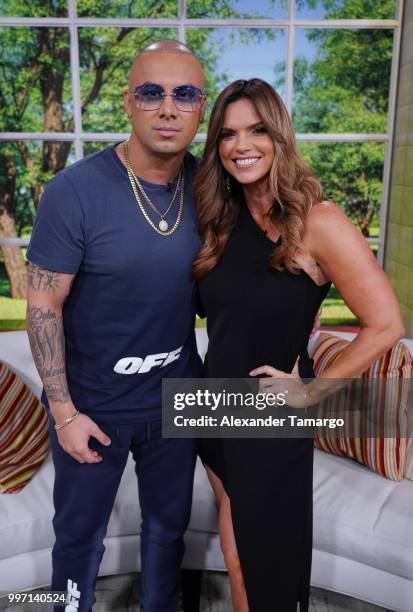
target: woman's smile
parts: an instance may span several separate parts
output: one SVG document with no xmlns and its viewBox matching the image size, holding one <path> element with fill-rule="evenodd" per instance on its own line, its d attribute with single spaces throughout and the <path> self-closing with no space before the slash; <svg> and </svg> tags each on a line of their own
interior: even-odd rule
<svg viewBox="0 0 413 612">
<path fill-rule="evenodd" d="M 249 157 L 247 158 L 238 158 L 234 159 L 235 165 L 239 168 L 248 168 L 256 164 L 261 158 L 262 157 Z"/>
</svg>

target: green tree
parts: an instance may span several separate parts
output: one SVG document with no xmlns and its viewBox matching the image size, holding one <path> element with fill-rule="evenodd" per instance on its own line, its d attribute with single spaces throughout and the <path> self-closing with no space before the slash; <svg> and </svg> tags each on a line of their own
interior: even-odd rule
<svg viewBox="0 0 413 612">
<path fill-rule="evenodd" d="M 0 68 L 2 77 L 0 131 L 36 131 L 59 132 L 72 131 L 74 126 L 70 71 L 70 42 L 67 27 L 3 27 L 0 54 Z M 178 38 L 176 29 L 117 27 L 92 28 L 80 27 L 79 32 L 79 54 L 81 81 L 81 105 L 83 129 L 87 131 L 128 131 L 128 123 L 122 111 L 122 93 L 127 85 L 127 75 L 131 62 L 139 51 L 153 40 L 167 37 Z M 19 140 L 2 144 L 0 150 L 0 237 L 14 238 L 31 222 L 45 183 L 67 164 L 72 144 L 67 141 L 42 143 L 40 148 L 35 143 Z M 79 16 L 132 17 L 172 17 L 177 15 L 177 0 L 134 0 L 126 3 L 120 0 L 79 0 L 77 7 Z M 23 16 L 67 16 L 67 8 L 65 0 L 0 0 L 0 14 Z M 208 96 L 214 100 L 219 87 L 215 74 L 218 56 L 223 50 L 208 44 L 208 30 L 193 29 L 189 41 L 206 67 L 206 85 Z M 12 297 L 24 297 L 26 282 L 24 257 L 18 249 L 3 246 L 2 251 L 6 272 L 10 281 Z M 195 0 L 192 4 L 194 9 L 218 17 L 239 17 L 240 13 L 231 8 L 231 0 Z"/>
<path fill-rule="evenodd" d="M 391 34 L 386 31 L 352 31 L 348 38 L 341 31 L 319 30 L 309 34 L 319 38 L 320 55 L 311 66 L 302 59 L 297 63 L 296 77 L 297 97 L 295 120 L 298 129 L 307 131 L 384 130 L 388 87 L 388 59 L 391 53 Z M 1 27 L 0 67 L 2 83 L 0 93 L 0 131 L 30 131 L 64 132 L 73 130 L 73 110 L 70 68 L 70 42 L 67 27 Z M 152 40 L 165 37 L 178 38 L 175 29 L 118 27 L 80 27 L 79 34 L 82 124 L 85 131 L 128 131 L 128 122 L 122 111 L 122 96 L 130 63 L 137 53 Z M 18 140 L 0 146 L 0 237 L 14 237 L 28 231 L 45 182 L 71 160 L 71 143 L 66 141 L 38 143 Z M 364 171 L 356 152 L 352 156 L 354 167 L 349 175 L 348 160 L 338 153 L 335 160 L 321 144 L 310 152 L 315 171 L 328 177 L 326 187 L 344 207 L 362 210 L 361 202 L 365 201 L 370 210 L 376 211 L 379 199 L 382 160 L 364 144 Z M 114 17 L 173 17 L 177 15 L 177 0 L 78 0 L 77 7 L 79 16 Z M 206 70 L 206 88 L 212 102 L 228 76 L 217 72 L 219 56 L 226 51 L 210 41 L 210 28 L 189 28 L 188 43 L 198 54 Z M 67 0 L 0 0 L 0 15 L 67 17 Z M 25 297 L 25 259 L 18 248 L 2 247 L 3 258 L 13 297 Z M 232 0 L 192 0 L 188 6 L 193 15 L 213 17 L 246 17 L 236 9 Z M 371 0 L 321 0 L 332 17 L 365 17 L 376 3 Z M 271 30 L 245 29 L 238 33 L 243 42 L 273 36 Z M 389 17 L 385 12 L 393 0 L 383 0 L 375 10 L 378 16 Z M 358 224 L 368 226 L 365 214 Z M 318 0 L 297 0 L 313 4 Z"/>
<path fill-rule="evenodd" d="M 2 77 L 2 86 L 0 92 L 0 105 L 3 109 L 0 118 L 0 127 L 2 131 L 32 130 L 63 131 L 65 116 L 63 108 L 63 93 L 69 60 L 68 36 L 65 28 L 18 28 L 3 28 L 0 55 L 0 66 Z M 34 161 L 30 146 L 24 141 L 18 140 L 14 146 L 6 143 L 2 145 L 0 163 L 0 236 L 8 238 L 17 236 L 16 224 L 17 194 L 29 190 L 33 201 L 37 203 L 41 192 L 41 183 L 38 173 L 49 176 L 63 167 L 70 147 L 70 143 L 44 143 L 40 168 Z M 26 282 L 24 261 L 21 252 L 14 248 L 2 247 L 4 264 L 11 283 L 12 297 L 21 297 L 25 295 Z M 17 2 L 14 8 L 17 13 L 24 14 L 24 2 Z M 63 9 L 57 5 L 57 14 L 63 16 Z M 44 3 L 38 2 L 40 14 Z M 21 175 L 24 168 L 25 179 L 21 180 Z M 11 3 L 7 3 L 7 8 L 11 10 Z"/>
<path fill-rule="evenodd" d="M 305 58 L 297 58 L 295 66 L 295 99 L 294 126 L 299 132 L 351 132 L 384 133 L 386 129 L 391 60 L 393 41 L 393 31 L 384 29 L 345 30 L 331 29 L 307 30 L 307 37 L 310 43 L 317 43 L 318 49 L 315 60 L 310 62 Z M 322 177 L 327 196 L 335 200 L 357 224 L 365 236 L 369 236 L 371 222 L 377 221 L 380 205 L 384 150 L 383 146 L 370 142 L 345 144 L 318 143 L 304 146 L 303 151 L 317 174 Z M 374 0 L 320 0 L 329 18 L 343 19 L 364 17 L 387 18 L 394 13 L 394 0 L 383 0 L 379 4 Z M 305 0 L 308 5 L 315 6 L 318 0 Z"/>
</svg>

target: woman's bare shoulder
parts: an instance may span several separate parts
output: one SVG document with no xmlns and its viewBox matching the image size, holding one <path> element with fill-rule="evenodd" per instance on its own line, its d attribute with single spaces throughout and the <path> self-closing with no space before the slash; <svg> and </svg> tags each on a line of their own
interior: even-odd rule
<svg viewBox="0 0 413 612">
<path fill-rule="evenodd" d="M 325 275 L 318 262 L 317 252 L 320 247 L 320 241 L 324 243 L 324 238 L 326 234 L 333 235 L 338 232 L 334 227 L 337 223 L 335 219 L 343 214 L 339 207 L 327 200 L 314 204 L 308 214 L 305 224 L 305 230 L 303 238 L 299 247 L 294 257 L 295 262 L 310 276 L 317 285 L 322 285 L 331 279 Z M 347 222 L 346 216 L 344 221 Z"/>
<path fill-rule="evenodd" d="M 344 235 L 348 238 L 350 236 L 357 238 L 360 233 L 341 208 L 331 201 L 323 201 L 313 205 L 308 214 L 305 225 L 305 232 L 306 238 L 318 240 L 325 238 L 330 242 L 332 237 Z"/>
<path fill-rule="evenodd" d="M 332 222 L 336 222 L 340 220 L 348 221 L 347 217 L 340 207 L 334 203 L 328 200 L 325 200 L 320 202 L 313 204 L 308 214 L 307 219 L 307 223 L 316 224 L 322 224 Z"/>
<path fill-rule="evenodd" d="M 340 266 L 347 265 L 349 259 L 362 259 L 367 261 L 371 260 L 373 256 L 369 246 L 362 234 L 339 206 L 329 201 L 323 201 L 314 205 L 310 211 L 306 220 L 303 244 L 307 252 L 323 269 L 331 279 L 332 271 L 336 271 Z"/>
</svg>

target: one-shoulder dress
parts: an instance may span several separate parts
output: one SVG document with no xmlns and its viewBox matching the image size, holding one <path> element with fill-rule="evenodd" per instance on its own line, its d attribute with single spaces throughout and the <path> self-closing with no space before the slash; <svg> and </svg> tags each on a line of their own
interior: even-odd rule
<svg viewBox="0 0 413 612">
<path fill-rule="evenodd" d="M 235 537 L 246 589 L 250 612 L 295 612 L 300 601 L 300 612 L 308 611 L 312 548 L 312 506 L 313 440 L 309 438 L 221 439 L 208 438 L 199 441 L 199 453 L 203 462 L 219 476 L 230 499 Z M 229 238 L 219 263 L 199 283 L 200 305 L 206 315 L 209 340 L 204 376 L 214 378 L 247 378 L 252 369 L 262 365 L 270 365 L 289 373 L 300 355 L 300 376 L 313 377 L 312 363 L 307 354 L 307 344 L 316 314 L 331 284 L 319 286 L 302 270 L 297 275 L 286 270 L 278 271 L 270 266 L 270 256 L 281 241 L 273 242 L 255 222 L 246 204 L 241 203 L 237 224 Z"/>
</svg>

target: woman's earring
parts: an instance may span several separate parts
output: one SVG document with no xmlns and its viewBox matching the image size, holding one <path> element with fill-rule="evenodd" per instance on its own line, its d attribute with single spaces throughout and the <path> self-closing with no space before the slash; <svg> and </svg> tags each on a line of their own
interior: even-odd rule
<svg viewBox="0 0 413 612">
<path fill-rule="evenodd" d="M 231 186 L 229 176 L 227 176 L 225 180 L 226 188 L 228 193 L 231 193 Z"/>
</svg>

